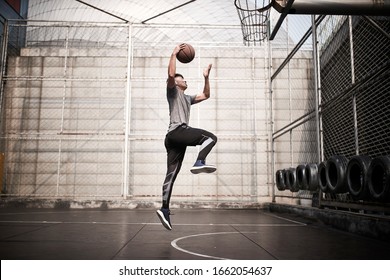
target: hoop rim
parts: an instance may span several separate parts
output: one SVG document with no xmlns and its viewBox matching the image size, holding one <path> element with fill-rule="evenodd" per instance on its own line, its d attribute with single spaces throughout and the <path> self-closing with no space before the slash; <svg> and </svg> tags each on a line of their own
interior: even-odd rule
<svg viewBox="0 0 390 280">
<path fill-rule="evenodd" d="M 257 9 L 244 9 L 238 6 L 237 5 L 237 1 L 239 0 L 235 0 L 234 3 L 234 4 L 236 7 L 238 9 L 242 11 L 250 12 L 257 11 L 261 13 L 265 11 L 266 11 L 271 8 L 274 0 L 271 0 L 268 5 L 264 6 L 263 8 Z"/>
</svg>

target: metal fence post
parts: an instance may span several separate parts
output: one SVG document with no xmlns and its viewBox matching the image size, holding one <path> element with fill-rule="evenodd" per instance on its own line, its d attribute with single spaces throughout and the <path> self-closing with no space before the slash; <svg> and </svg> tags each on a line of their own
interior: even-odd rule
<svg viewBox="0 0 390 280">
<path fill-rule="evenodd" d="M 132 25 L 133 24 L 129 23 L 128 30 L 128 42 L 127 65 L 127 77 L 126 86 L 125 109 L 125 131 L 124 135 L 125 139 L 124 144 L 124 152 L 123 175 L 123 198 L 126 200 L 129 194 L 128 188 L 129 182 L 129 165 L 130 153 L 130 141 L 129 136 L 130 138 L 131 112 L 131 70 L 132 64 L 131 66 L 132 58 Z"/>
<path fill-rule="evenodd" d="M 317 27 L 316 22 L 315 15 L 311 15 L 312 27 L 312 34 L 313 56 L 314 82 L 315 106 L 316 131 L 317 149 L 317 160 L 319 164 L 323 159 L 321 150 L 322 150 L 321 132 L 322 134 L 321 125 L 320 107 L 321 99 L 321 95 L 320 64 L 318 48 Z M 321 205 L 321 201 L 322 193 L 320 189 L 319 194 L 319 206 Z"/>
<path fill-rule="evenodd" d="M 273 89 L 272 68 L 272 54 L 271 41 L 268 41 L 268 72 L 269 94 L 269 112 L 270 110 L 269 117 L 269 139 L 271 158 L 271 190 L 272 202 L 274 203 L 276 202 L 275 195 L 275 181 L 274 177 L 275 169 L 275 156 L 274 141 L 275 143 L 274 136 L 274 124 L 273 120 L 274 116 L 273 107 L 273 94 L 272 87 Z M 268 29 L 269 34 L 270 33 L 270 29 Z"/>
<path fill-rule="evenodd" d="M 355 84 L 355 78 L 354 57 L 353 36 L 352 16 L 348 16 L 349 22 L 349 32 L 350 52 L 351 72 L 351 84 Z M 355 151 L 356 155 L 359 155 L 358 131 L 357 119 L 356 98 L 356 94 L 353 94 L 352 104 L 353 108 L 354 129 L 355 143 Z"/>
<path fill-rule="evenodd" d="M 4 19 L 4 23 L 3 36 L 1 44 L 1 54 L 0 61 L 1 62 L 0 69 L 0 115 L 2 116 L 3 109 L 4 89 L 3 78 L 5 74 L 6 67 L 7 53 L 8 39 L 8 35 L 9 25 L 8 20 Z M 2 122 L 3 118 L 0 118 L 0 124 L 2 124 Z"/>
<path fill-rule="evenodd" d="M 67 64 L 69 48 L 69 32 L 70 26 L 66 27 L 65 49 L 64 61 L 63 74 L 63 90 L 62 103 L 61 114 L 60 133 L 61 135 L 64 131 L 65 108 L 66 99 L 67 83 Z M 59 139 L 58 148 L 58 152 L 57 173 L 56 195 L 58 196 L 59 194 L 59 189 L 61 182 L 61 176 L 62 154 L 62 138 Z"/>
</svg>

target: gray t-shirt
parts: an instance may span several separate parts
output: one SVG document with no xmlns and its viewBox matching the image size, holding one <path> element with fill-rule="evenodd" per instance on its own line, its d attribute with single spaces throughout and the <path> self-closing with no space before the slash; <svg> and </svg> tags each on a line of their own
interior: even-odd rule
<svg viewBox="0 0 390 280">
<path fill-rule="evenodd" d="M 182 124 L 187 124 L 188 126 L 190 115 L 190 107 L 194 102 L 196 95 L 191 96 L 183 93 L 185 92 L 176 86 L 172 88 L 167 88 L 167 99 L 169 106 L 170 118 L 170 122 L 168 132 L 172 131 Z"/>
</svg>

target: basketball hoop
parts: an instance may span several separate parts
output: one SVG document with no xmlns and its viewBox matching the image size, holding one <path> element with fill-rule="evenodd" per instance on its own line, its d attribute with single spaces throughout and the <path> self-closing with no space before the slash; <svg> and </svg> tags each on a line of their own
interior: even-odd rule
<svg viewBox="0 0 390 280">
<path fill-rule="evenodd" d="M 268 21 L 269 17 L 270 9 L 272 5 L 272 0 L 235 0 L 235 5 L 237 9 L 241 23 L 242 30 L 244 42 L 248 44 L 252 42 L 255 45 L 267 39 L 268 33 Z"/>
</svg>

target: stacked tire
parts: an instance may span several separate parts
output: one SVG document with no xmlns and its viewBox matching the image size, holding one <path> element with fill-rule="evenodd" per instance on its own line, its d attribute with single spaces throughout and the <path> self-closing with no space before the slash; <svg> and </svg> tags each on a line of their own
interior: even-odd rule
<svg viewBox="0 0 390 280">
<path fill-rule="evenodd" d="M 306 169 L 306 165 L 302 164 L 301 164 L 296 167 L 296 173 L 297 187 L 302 190 L 307 190 L 307 186 Z"/>
<path fill-rule="evenodd" d="M 327 183 L 326 168 L 326 162 L 321 162 L 318 167 L 318 183 L 320 188 L 322 192 L 327 193 L 328 191 Z"/>
<path fill-rule="evenodd" d="M 327 186 L 329 190 L 329 192 L 337 194 L 340 193 L 346 193 L 347 191 L 346 180 L 346 172 L 348 161 L 346 157 L 342 156 L 332 156 L 326 163 L 326 178 Z"/>
<path fill-rule="evenodd" d="M 278 170 L 276 173 L 276 184 L 277 188 L 279 191 L 283 191 L 287 189 L 287 187 L 285 181 L 285 172 L 287 172 L 283 169 L 284 170 Z"/>
<path fill-rule="evenodd" d="M 292 192 L 298 192 L 299 190 L 318 191 L 318 169 L 317 164 L 311 164 L 301 164 L 296 167 L 292 167 L 285 169 L 278 170 L 276 173 L 276 186 L 279 191 L 289 190 Z"/>
<path fill-rule="evenodd" d="M 299 190 L 316 191 L 320 190 L 325 193 L 338 194 L 349 193 L 354 200 L 372 200 L 380 202 L 390 202 L 390 156 L 382 156 L 371 159 L 371 157 L 364 155 L 353 156 L 348 160 L 345 156 L 339 155 L 334 155 L 327 160 L 318 164 L 313 163 L 305 164 L 299 164 L 296 168 L 292 167 L 285 169 L 276 171 L 276 185 L 279 191 L 289 190 L 292 192 L 298 192 Z"/>
<path fill-rule="evenodd" d="M 318 165 L 313 163 L 312 163 L 305 165 L 305 175 L 306 179 L 305 182 L 308 190 L 311 191 L 317 191 L 319 187 L 318 180 Z"/>
<path fill-rule="evenodd" d="M 349 192 L 353 199 L 358 200 L 365 200 L 370 199 L 370 193 L 367 180 L 367 174 L 369 166 L 371 162 L 371 158 L 367 156 L 354 156 L 349 160 L 346 173 L 347 173 L 347 184 Z"/>
<path fill-rule="evenodd" d="M 390 202 L 390 156 L 382 156 L 376 158 L 372 160 L 369 166 L 367 173 L 367 182 L 369 191 L 372 198 L 377 201 L 386 202 Z"/>
<path fill-rule="evenodd" d="M 276 171 L 276 185 L 278 190 L 280 191 L 289 190 L 292 192 L 297 192 L 300 190 L 299 189 L 296 178 L 296 169 L 294 168 L 287 168 L 289 169 L 284 169 Z"/>
</svg>

